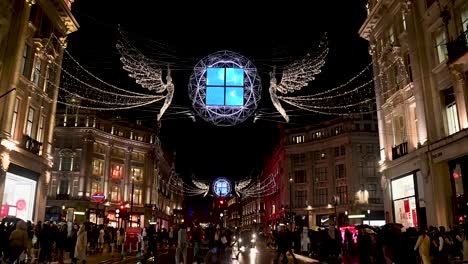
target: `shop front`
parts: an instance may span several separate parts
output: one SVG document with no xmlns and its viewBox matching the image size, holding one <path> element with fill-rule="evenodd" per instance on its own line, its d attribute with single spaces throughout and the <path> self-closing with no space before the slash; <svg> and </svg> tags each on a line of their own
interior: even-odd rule
<svg viewBox="0 0 468 264">
<path fill-rule="evenodd" d="M 0 216 L 2 219 L 6 217 L 13 217 L 20 218 L 26 221 L 33 221 L 35 212 L 36 198 L 39 174 L 21 167 L 17 166 L 14 164 L 10 164 L 8 171 L 6 172 L 5 179 L 4 191 L 2 199 L 2 206 Z"/>
<path fill-rule="evenodd" d="M 391 180 L 391 185 L 392 203 L 395 223 L 402 224 L 406 228 L 419 226 L 418 223 L 418 210 L 417 187 L 415 183 L 415 173 L 411 173 Z"/>
<path fill-rule="evenodd" d="M 468 217 L 467 219 L 468 211 L 468 193 L 464 190 L 468 190 L 468 177 L 465 175 L 468 175 L 468 155 L 460 158 L 453 160 L 449 162 L 450 175 L 452 192 L 452 202 L 454 209 L 455 218 L 460 225 L 464 225 L 468 224 Z"/>
</svg>

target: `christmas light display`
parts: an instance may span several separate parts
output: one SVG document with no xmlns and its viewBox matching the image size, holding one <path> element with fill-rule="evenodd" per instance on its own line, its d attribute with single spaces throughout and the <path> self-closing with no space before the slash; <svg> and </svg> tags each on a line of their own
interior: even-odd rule
<svg viewBox="0 0 468 264">
<path fill-rule="evenodd" d="M 261 84 L 259 75 L 253 63 L 243 56 L 234 52 L 224 50 L 214 53 L 202 59 L 196 64 L 190 77 L 189 88 L 189 96 L 192 101 L 192 105 L 196 113 L 203 119 L 208 122 L 218 126 L 232 126 L 240 123 L 244 121 L 253 114 L 257 107 L 261 96 Z M 208 79 L 208 75 L 213 75 Z"/>
</svg>

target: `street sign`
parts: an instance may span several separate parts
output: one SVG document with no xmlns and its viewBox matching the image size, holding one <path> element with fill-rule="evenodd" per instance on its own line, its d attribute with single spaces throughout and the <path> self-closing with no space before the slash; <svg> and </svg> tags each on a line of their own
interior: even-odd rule
<svg viewBox="0 0 468 264">
<path fill-rule="evenodd" d="M 101 192 L 96 192 L 91 195 L 91 200 L 94 202 L 99 203 L 104 201 L 105 197 L 105 195 Z"/>
</svg>

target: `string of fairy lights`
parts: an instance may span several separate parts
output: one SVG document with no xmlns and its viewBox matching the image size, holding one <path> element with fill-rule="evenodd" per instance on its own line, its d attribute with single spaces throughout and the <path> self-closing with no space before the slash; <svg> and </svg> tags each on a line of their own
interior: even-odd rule
<svg viewBox="0 0 468 264">
<path fill-rule="evenodd" d="M 62 73 L 60 85 L 56 85 L 54 81 L 45 74 L 41 74 L 41 78 L 43 78 L 48 85 L 57 88 L 61 91 L 58 96 L 57 102 L 64 105 L 85 109 L 106 111 L 130 109 L 149 105 L 158 102 L 166 97 L 161 94 L 150 94 L 140 93 L 121 88 L 114 85 L 110 84 L 89 71 L 78 62 L 70 53 L 67 49 L 64 49 L 64 56 L 62 65 L 51 59 L 51 63 L 56 70 Z M 59 39 L 52 34 L 47 43 L 43 46 L 42 51 L 48 48 L 52 43 L 52 38 Z M 68 99 L 73 98 L 72 102 Z"/>
</svg>

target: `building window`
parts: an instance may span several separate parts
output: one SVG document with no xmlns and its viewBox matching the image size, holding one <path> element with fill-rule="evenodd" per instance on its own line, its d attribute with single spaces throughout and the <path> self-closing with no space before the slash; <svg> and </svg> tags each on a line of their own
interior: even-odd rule
<svg viewBox="0 0 468 264">
<path fill-rule="evenodd" d="M 340 187 L 336 187 L 337 194 L 339 198 L 339 203 L 342 204 L 348 204 L 348 199 L 347 186 L 338 186 Z"/>
<path fill-rule="evenodd" d="M 453 88 L 449 88 L 444 91 L 444 95 L 445 109 L 447 118 L 447 122 L 448 130 L 449 135 L 453 134 L 459 131 L 460 130 L 459 123 L 457 108 Z"/>
<path fill-rule="evenodd" d="M 402 12 L 402 27 L 403 31 L 406 31 L 407 27 L 406 19 L 405 14 L 406 13 Z"/>
<path fill-rule="evenodd" d="M 377 185 L 375 184 L 369 184 L 368 186 L 368 190 L 369 198 L 375 199 L 376 197 L 377 199 Z"/>
<path fill-rule="evenodd" d="M 408 76 L 410 82 L 414 81 L 413 80 L 412 69 L 411 64 L 410 55 L 408 52 L 405 57 L 404 55 L 404 63 L 406 67 L 406 72 Z"/>
<path fill-rule="evenodd" d="M 93 176 L 103 176 L 104 162 L 103 160 L 95 159 L 93 161 Z"/>
<path fill-rule="evenodd" d="M 401 115 L 394 115 L 393 118 L 392 126 L 393 132 L 393 136 L 394 146 L 397 146 L 407 141 L 406 136 L 406 131 L 405 120 L 403 116 Z"/>
<path fill-rule="evenodd" d="M 321 155 L 321 160 L 323 160 L 327 158 L 327 156 L 325 152 L 322 152 Z"/>
<path fill-rule="evenodd" d="M 395 35 L 394 30 L 392 26 L 390 26 L 388 34 L 389 34 L 389 40 L 390 44 L 393 44 L 391 45 L 395 44 Z"/>
<path fill-rule="evenodd" d="M 113 186 L 111 190 L 111 201 L 116 202 L 120 201 L 120 187 L 118 186 Z"/>
<path fill-rule="evenodd" d="M 461 8 L 461 12 L 460 16 L 462 25 L 462 32 L 464 32 L 468 30 L 468 3 Z"/>
<path fill-rule="evenodd" d="M 45 116 L 41 115 L 39 120 L 39 124 L 37 136 L 37 140 L 40 142 L 43 142 L 44 122 Z"/>
<path fill-rule="evenodd" d="M 340 155 L 343 156 L 346 154 L 346 149 L 344 145 L 341 145 L 340 148 Z"/>
<path fill-rule="evenodd" d="M 293 136 L 292 138 L 292 142 L 295 144 L 304 143 L 305 139 L 305 136 L 303 135 L 299 135 L 297 136 Z"/>
<path fill-rule="evenodd" d="M 453 134 L 459 131 L 460 130 L 459 126 L 457 109 L 456 104 L 455 102 L 452 103 L 446 106 L 446 112 L 447 116 L 448 126 L 449 135 Z"/>
<path fill-rule="evenodd" d="M 92 181 L 91 184 L 91 194 L 95 194 L 94 193 L 102 191 L 101 187 L 101 183 L 98 181 Z"/>
<path fill-rule="evenodd" d="M 25 45 L 23 52 L 22 60 L 21 65 L 21 72 L 24 76 L 28 76 L 28 69 L 30 49 L 29 45 Z"/>
<path fill-rule="evenodd" d="M 298 154 L 292 154 L 292 163 L 295 164 L 304 164 L 305 162 L 306 157 L 305 153 L 302 153 Z"/>
<path fill-rule="evenodd" d="M 297 183 L 305 183 L 306 181 L 306 171 L 304 170 L 295 170 L 294 173 L 294 182 Z"/>
<path fill-rule="evenodd" d="M 306 207 L 307 194 L 306 191 L 302 190 L 303 191 L 296 191 L 296 195 L 295 208 L 299 208 Z"/>
<path fill-rule="evenodd" d="M 369 161 L 364 161 L 362 165 L 364 165 L 363 169 L 364 171 L 363 176 L 366 177 L 375 177 L 376 173 L 375 174 L 376 170 L 375 161 L 371 161 L 373 160 Z"/>
<path fill-rule="evenodd" d="M 206 91 L 206 106 L 242 106 L 244 103 L 244 70 L 240 68 L 207 68 Z"/>
<path fill-rule="evenodd" d="M 34 116 L 35 112 L 34 108 L 30 107 L 28 112 L 26 128 L 25 134 L 29 136 L 30 137 L 32 137 L 33 129 Z"/>
<path fill-rule="evenodd" d="M 19 98 L 15 98 L 15 102 L 13 114 L 11 131 L 11 136 L 14 138 L 16 130 L 18 116 L 19 108 L 20 101 Z"/>
<path fill-rule="evenodd" d="M 324 188 L 319 188 L 318 190 L 317 188 L 316 198 L 315 202 L 316 206 L 323 206 L 328 204 L 328 189 Z"/>
<path fill-rule="evenodd" d="M 315 168 L 315 176 L 317 180 L 321 182 L 323 181 L 327 181 L 327 168 L 325 167 L 321 167 L 319 168 Z"/>
<path fill-rule="evenodd" d="M 338 179 L 344 178 L 346 177 L 345 168 L 344 164 L 340 164 L 335 166 L 335 178 Z"/>
<path fill-rule="evenodd" d="M 133 194 L 133 200 L 134 204 L 141 204 L 142 198 L 142 191 L 140 187 L 134 187 Z"/>
<path fill-rule="evenodd" d="M 79 182 L 78 180 L 74 180 L 73 183 L 72 192 L 72 196 L 77 196 L 78 194 Z"/>
<path fill-rule="evenodd" d="M 34 67 L 31 81 L 35 84 L 38 85 L 39 85 L 39 83 L 41 75 L 41 70 L 42 62 L 40 58 L 38 57 L 37 56 L 34 65 Z"/>
<path fill-rule="evenodd" d="M 59 189 L 58 194 L 68 194 L 68 178 L 66 177 L 62 177 L 60 180 Z"/>
<path fill-rule="evenodd" d="M 66 157 L 61 157 L 60 160 L 60 170 L 63 171 L 71 171 L 72 159 L 73 158 L 68 156 Z"/>
<path fill-rule="evenodd" d="M 120 179 L 122 178 L 123 166 L 118 164 L 112 164 L 112 179 Z"/>
<path fill-rule="evenodd" d="M 444 30 L 440 30 L 436 33 L 435 38 L 436 60 L 437 64 L 441 64 L 443 62 L 447 59 L 447 55 L 446 38 L 445 32 Z"/>
<path fill-rule="evenodd" d="M 132 167 L 132 178 L 136 181 L 142 181 L 143 179 L 143 168 L 136 167 Z"/>
</svg>

